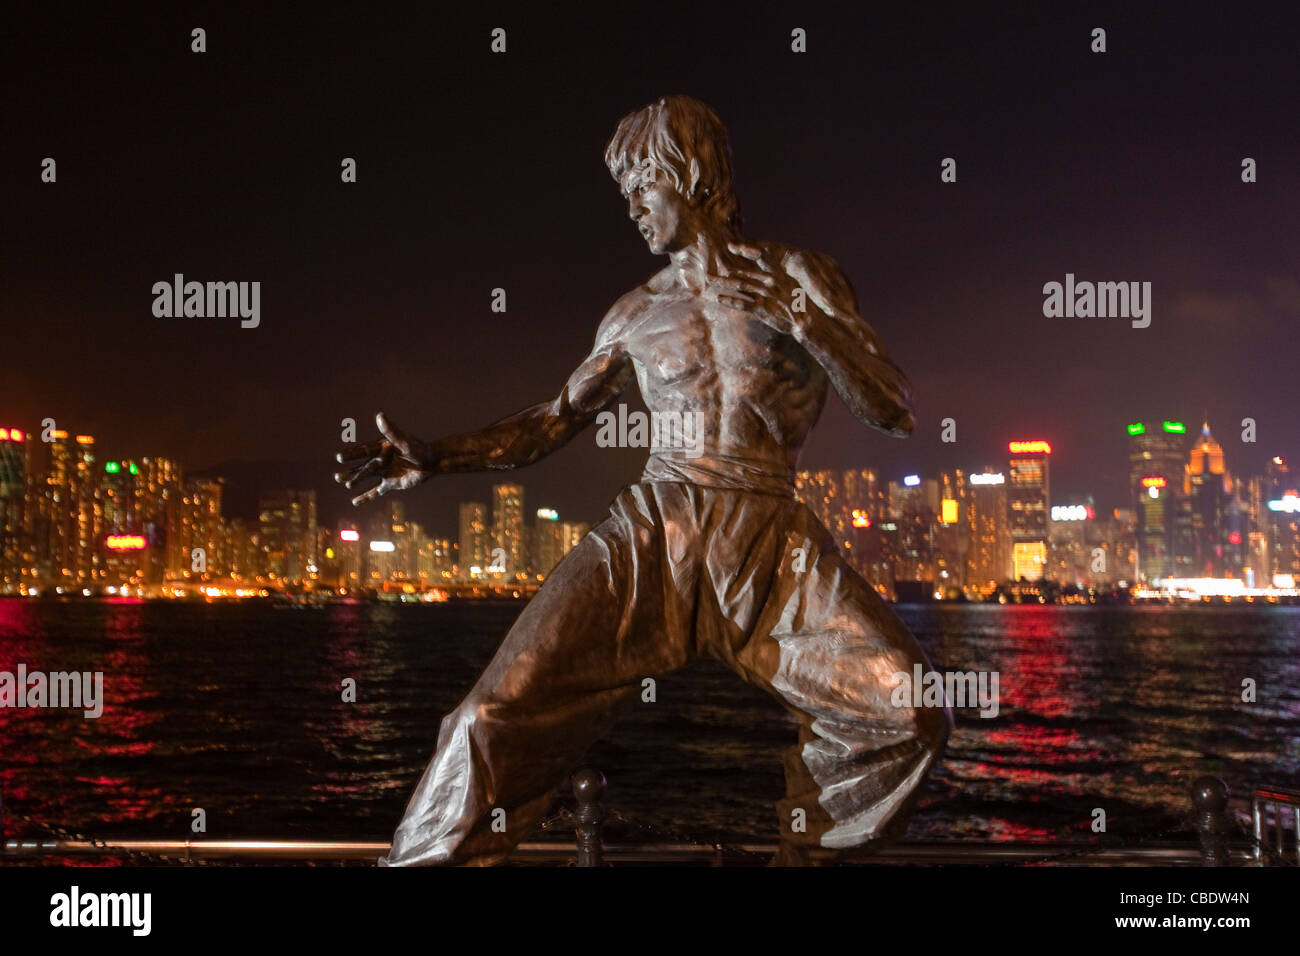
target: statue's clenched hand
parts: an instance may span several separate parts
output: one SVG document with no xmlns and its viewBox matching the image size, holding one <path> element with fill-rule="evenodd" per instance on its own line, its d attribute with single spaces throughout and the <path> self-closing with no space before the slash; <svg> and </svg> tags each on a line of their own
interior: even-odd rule
<svg viewBox="0 0 1300 956">
<path fill-rule="evenodd" d="M 394 424 L 381 412 L 376 417 L 376 424 L 384 437 L 380 440 L 347 446 L 336 455 L 336 461 L 347 466 L 346 470 L 335 473 L 334 479 L 351 491 L 360 483 L 373 478 L 380 479 L 377 484 L 352 499 L 353 505 L 359 505 L 393 491 L 410 489 L 434 474 L 427 444 L 408 435 Z"/>
</svg>

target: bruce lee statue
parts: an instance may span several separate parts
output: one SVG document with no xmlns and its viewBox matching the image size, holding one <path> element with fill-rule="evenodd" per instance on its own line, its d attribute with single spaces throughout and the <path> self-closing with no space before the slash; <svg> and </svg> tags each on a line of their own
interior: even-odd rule
<svg viewBox="0 0 1300 956">
<path fill-rule="evenodd" d="M 727 131 L 710 107 L 689 96 L 668 96 L 622 118 L 606 148 L 605 161 L 627 202 L 628 213 L 652 254 L 668 256 L 665 267 L 617 301 L 603 318 L 590 352 L 555 397 L 474 432 L 425 443 L 378 415 L 382 439 L 344 448 L 337 480 L 358 493 L 356 505 L 445 473 L 517 468 L 531 464 L 570 441 L 614 403 L 635 377 L 650 413 L 694 417 L 701 425 L 696 447 L 652 447 L 641 479 L 618 494 L 605 518 L 563 558 L 529 602 L 469 695 L 442 721 L 434 755 L 411 797 L 381 866 L 501 863 L 546 812 L 557 787 L 647 678 L 673 671 L 706 654 L 773 695 L 799 722 L 797 743 L 785 753 L 786 796 L 776 804 L 781 843 L 773 864 L 794 865 L 832 861 L 847 848 L 876 848 L 903 832 L 921 784 L 944 747 L 953 722 L 948 707 L 896 706 L 891 696 L 896 674 L 930 666 L 914 638 L 874 589 L 847 563 L 830 534 L 794 492 L 795 463 L 832 387 L 859 421 L 893 436 L 909 436 L 915 424 L 908 381 L 860 313 L 852 287 L 832 258 L 741 235 Z"/>
</svg>

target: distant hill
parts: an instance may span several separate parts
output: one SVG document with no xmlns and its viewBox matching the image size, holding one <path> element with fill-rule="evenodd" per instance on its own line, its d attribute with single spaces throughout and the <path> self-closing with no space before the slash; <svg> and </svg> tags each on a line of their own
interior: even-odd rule
<svg viewBox="0 0 1300 956">
<path fill-rule="evenodd" d="M 315 489 L 319 519 L 324 523 L 331 523 L 336 516 L 352 510 L 349 492 L 333 481 L 334 464 L 326 457 L 317 462 L 228 460 L 193 473 L 193 477 L 222 478 L 226 480 L 222 512 L 228 517 L 255 519 L 258 513 L 258 499 L 263 494 L 278 488 Z"/>
</svg>

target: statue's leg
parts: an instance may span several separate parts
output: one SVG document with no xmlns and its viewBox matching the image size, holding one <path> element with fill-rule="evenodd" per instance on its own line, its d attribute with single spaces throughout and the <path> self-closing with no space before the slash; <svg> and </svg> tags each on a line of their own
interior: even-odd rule
<svg viewBox="0 0 1300 956">
<path fill-rule="evenodd" d="M 919 787 L 944 747 L 953 723 L 946 707 L 914 707 L 910 699 L 894 701 L 895 674 L 912 675 L 914 664 L 930 669 L 923 651 L 888 605 L 844 560 L 827 532 L 801 504 L 784 518 L 770 591 L 744 642 L 734 650 L 733 666 L 748 679 L 769 689 L 796 716 L 800 725 L 797 745 L 785 753 L 787 795 L 777 806 L 782 839 L 776 863 L 816 862 L 849 847 L 880 846 L 902 834 Z"/>
<path fill-rule="evenodd" d="M 609 518 L 583 539 L 552 573 L 516 621 L 481 678 L 463 702 L 441 724 L 436 751 L 411 798 L 383 865 L 498 864 L 532 829 L 549 806 L 555 790 L 614 716 L 620 704 L 637 695 L 645 677 L 674 670 L 685 663 L 690 650 L 686 637 L 665 626 L 660 559 L 662 521 L 652 500 L 634 486 L 616 499 Z"/>
</svg>

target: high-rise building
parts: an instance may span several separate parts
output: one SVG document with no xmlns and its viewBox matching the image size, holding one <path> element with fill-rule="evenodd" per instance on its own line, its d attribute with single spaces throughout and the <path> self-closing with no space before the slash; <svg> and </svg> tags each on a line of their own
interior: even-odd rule
<svg viewBox="0 0 1300 956">
<path fill-rule="evenodd" d="M 558 514 L 554 509 L 539 509 L 536 513 L 536 521 L 534 527 L 534 542 L 531 565 L 534 572 L 543 576 L 549 575 L 565 554 L 561 525 Z"/>
<path fill-rule="evenodd" d="M 1245 545 L 1240 509 L 1237 504 L 1233 481 L 1226 468 L 1223 449 L 1213 437 L 1207 421 L 1192 447 L 1184 469 L 1180 507 L 1184 515 L 1182 525 L 1188 529 L 1184 540 L 1178 541 L 1186 550 L 1176 555 L 1178 577 L 1236 577 L 1242 570 Z"/>
<path fill-rule="evenodd" d="M 184 522 L 185 494 L 183 470 L 177 461 L 167 458 L 152 456 L 140 459 L 136 475 L 136 489 L 137 509 L 143 533 L 149 544 L 146 554 L 145 580 L 146 584 L 161 584 L 167 576 L 169 553 L 174 554 L 176 548 L 169 538 L 169 532 L 178 535 Z"/>
<path fill-rule="evenodd" d="M 37 534 L 38 569 L 41 579 L 57 588 L 71 588 L 76 582 L 76 551 L 78 539 L 77 468 L 74 446 L 66 430 L 55 430 L 46 446 L 47 458 L 43 480 L 39 486 Z"/>
<path fill-rule="evenodd" d="M 310 581 L 316 566 L 316 494 L 314 490 L 300 490 L 284 489 L 262 495 L 259 501 L 259 522 L 260 548 L 267 576 L 275 583 L 282 585 L 299 584 Z"/>
<path fill-rule="evenodd" d="M 589 532 L 591 526 L 586 522 L 561 522 L 561 537 L 563 548 L 563 555 L 566 555 L 576 547 Z"/>
<path fill-rule="evenodd" d="M 443 584 L 450 580 L 454 557 L 450 539 L 424 537 L 420 545 L 418 571 L 419 578 L 422 584 L 431 586 Z"/>
<path fill-rule="evenodd" d="M 267 583 L 266 557 L 263 551 L 259 522 L 251 524 L 240 518 L 232 518 L 227 525 L 224 551 L 228 565 L 229 576 L 236 583 L 244 586 Z"/>
<path fill-rule="evenodd" d="M 28 559 L 28 541 L 26 531 L 26 497 L 29 468 L 27 435 L 22 429 L 14 427 L 0 427 L 0 594 L 16 594 L 24 587 L 30 575 Z"/>
<path fill-rule="evenodd" d="M 489 557 L 487 519 L 487 505 L 480 502 L 462 502 L 459 507 L 459 526 L 458 547 L 460 571 L 460 577 L 467 580 L 473 576 L 472 568 L 480 568 L 479 574 L 487 566 Z"/>
<path fill-rule="evenodd" d="M 504 483 L 493 486 L 493 523 L 492 548 L 504 551 L 505 563 L 503 574 L 508 581 L 526 570 L 526 544 L 524 518 L 524 488 L 517 484 Z"/>
<path fill-rule="evenodd" d="M 151 535 L 150 517 L 152 513 L 144 494 L 144 482 L 140 462 L 132 460 L 113 460 L 105 462 L 96 491 L 102 530 L 101 556 L 104 570 L 103 584 L 115 587 L 129 586 L 140 588 L 151 582 L 151 575 L 162 534 L 155 539 Z"/>
<path fill-rule="evenodd" d="M 894 534 L 885 540 L 892 558 L 894 588 L 899 588 L 901 582 L 941 583 L 938 548 L 938 529 L 942 506 L 939 481 L 909 474 L 900 482 L 889 483 L 889 521 L 882 524 L 893 525 Z"/>
<path fill-rule="evenodd" d="M 1267 546 L 1271 583 L 1276 586 L 1287 587 L 1300 586 L 1300 490 L 1296 489 L 1299 483 L 1281 457 L 1274 457 L 1267 466 L 1264 478 Z"/>
<path fill-rule="evenodd" d="M 1180 539 L 1186 539 L 1185 523 L 1181 521 L 1179 501 L 1183 486 L 1188 445 L 1185 424 L 1168 420 L 1157 423 L 1132 423 L 1127 426 L 1129 441 L 1129 481 L 1136 520 L 1137 554 L 1136 576 L 1148 584 L 1160 578 L 1177 576 L 1176 556 L 1181 552 L 1186 553 L 1187 547 L 1180 547 Z"/>
<path fill-rule="evenodd" d="M 168 575 L 174 580 L 209 581 L 229 575 L 229 563 L 222 517 L 224 478 L 190 479 L 186 486 L 178 507 L 171 510 L 175 524 L 168 529 L 169 551 Z"/>
<path fill-rule="evenodd" d="M 972 489 L 968 473 L 961 469 L 940 473 L 940 507 L 936 532 L 936 556 L 938 572 L 936 584 L 946 590 L 952 588 L 964 591 L 967 583 L 966 577 L 967 559 L 971 547 L 970 518 L 972 507 Z"/>
<path fill-rule="evenodd" d="M 971 474 L 967 477 L 969 506 L 968 517 L 970 545 L 968 550 L 966 579 L 969 585 L 988 593 L 997 585 L 1011 578 L 1011 535 L 1008 521 L 1009 511 L 1006 478 L 1005 474 L 987 466 L 982 473 Z"/>
<path fill-rule="evenodd" d="M 1008 501 L 1008 522 L 1012 543 L 1012 572 L 1015 579 L 1039 580 L 1043 577 L 1047 561 L 1050 488 L 1049 459 L 1052 446 L 1045 440 L 1020 440 L 1009 442 L 1010 457 L 1007 475 Z"/>
<path fill-rule="evenodd" d="M 1049 547 L 1045 575 L 1048 579 L 1063 585 L 1083 587 L 1095 586 L 1108 580 L 1109 562 L 1106 558 L 1108 547 L 1105 537 L 1105 529 L 1098 521 L 1092 497 L 1052 505 L 1049 514 Z"/>
</svg>

